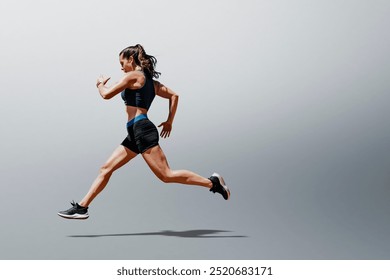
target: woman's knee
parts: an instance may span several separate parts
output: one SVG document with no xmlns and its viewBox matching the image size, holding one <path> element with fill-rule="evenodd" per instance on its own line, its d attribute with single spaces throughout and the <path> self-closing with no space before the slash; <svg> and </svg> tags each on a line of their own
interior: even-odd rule
<svg viewBox="0 0 390 280">
<path fill-rule="evenodd" d="M 175 178 L 173 172 L 169 171 L 167 172 L 156 174 L 157 176 L 162 182 L 167 183 L 173 183 L 175 182 Z"/>
<path fill-rule="evenodd" d="M 114 171 L 114 169 L 110 166 L 106 164 L 102 165 L 99 171 L 100 176 L 107 177 L 111 176 Z"/>
</svg>

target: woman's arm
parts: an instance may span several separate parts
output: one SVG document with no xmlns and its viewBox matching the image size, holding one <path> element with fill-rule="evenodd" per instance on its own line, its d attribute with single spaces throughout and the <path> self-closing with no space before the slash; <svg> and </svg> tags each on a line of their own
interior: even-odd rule
<svg viewBox="0 0 390 280">
<path fill-rule="evenodd" d="M 163 98 L 169 99 L 169 114 L 167 120 L 159 125 L 158 127 L 164 126 L 161 133 L 160 136 L 164 138 L 169 137 L 171 132 L 172 128 L 173 121 L 177 110 L 178 101 L 178 97 L 179 97 L 174 91 L 167 87 L 157 81 L 154 81 L 155 90 L 156 94 L 157 95 Z"/>
<path fill-rule="evenodd" d="M 131 72 L 129 74 L 125 75 L 115 84 L 109 87 L 106 86 L 107 81 L 111 78 L 105 78 L 102 76 L 97 80 L 97 84 L 96 85 L 99 91 L 99 93 L 102 97 L 104 99 L 110 99 L 128 87 L 133 86 L 137 81 L 137 75 Z"/>
</svg>

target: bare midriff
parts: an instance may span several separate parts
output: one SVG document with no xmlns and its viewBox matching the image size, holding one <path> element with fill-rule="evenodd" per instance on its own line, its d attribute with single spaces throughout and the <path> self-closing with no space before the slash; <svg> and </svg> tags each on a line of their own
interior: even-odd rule
<svg viewBox="0 0 390 280">
<path fill-rule="evenodd" d="M 128 120 L 129 121 L 133 119 L 137 116 L 143 114 L 147 114 L 147 109 L 131 106 L 124 106 L 126 107 L 126 111 Z"/>
</svg>

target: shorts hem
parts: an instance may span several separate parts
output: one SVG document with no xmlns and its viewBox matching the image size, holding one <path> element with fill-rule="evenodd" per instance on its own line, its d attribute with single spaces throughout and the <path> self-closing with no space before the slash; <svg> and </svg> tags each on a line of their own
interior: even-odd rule
<svg viewBox="0 0 390 280">
<path fill-rule="evenodd" d="M 138 151 L 135 151 L 132 149 L 128 147 L 122 143 L 120 145 L 126 148 L 136 154 L 140 154 L 141 153 L 137 150 Z"/>
<path fill-rule="evenodd" d="M 159 143 L 155 143 L 150 145 L 146 148 L 142 150 L 144 151 L 140 151 L 140 154 L 142 154 L 146 152 L 148 150 L 154 147 L 159 145 Z"/>
</svg>

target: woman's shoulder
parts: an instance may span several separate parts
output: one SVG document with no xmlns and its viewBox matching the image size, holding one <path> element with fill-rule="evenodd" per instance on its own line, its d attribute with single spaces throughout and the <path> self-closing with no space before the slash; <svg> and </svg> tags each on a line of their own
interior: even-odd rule
<svg viewBox="0 0 390 280">
<path fill-rule="evenodd" d="M 136 71 L 131 71 L 124 74 L 124 79 L 130 82 L 132 81 L 135 82 L 135 81 L 139 82 L 144 83 L 144 82 L 146 78 L 143 72 L 135 70 Z"/>
<path fill-rule="evenodd" d="M 127 86 L 128 84 L 127 88 L 132 89 L 137 89 L 143 87 L 146 81 L 146 78 L 143 72 L 135 70 L 136 71 L 131 71 L 124 74 L 124 81 L 125 79 Z"/>
</svg>

